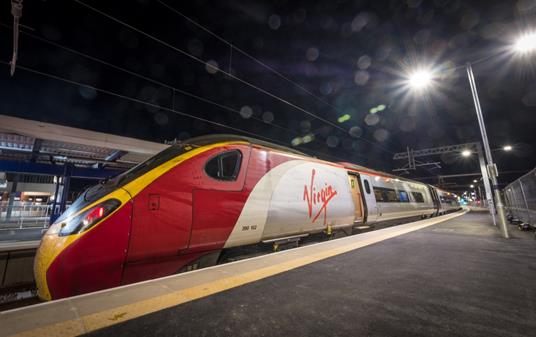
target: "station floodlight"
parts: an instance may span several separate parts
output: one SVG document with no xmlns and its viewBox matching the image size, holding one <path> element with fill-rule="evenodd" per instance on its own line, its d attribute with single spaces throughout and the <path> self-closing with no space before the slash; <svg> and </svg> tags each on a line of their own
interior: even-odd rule
<svg viewBox="0 0 536 337">
<path fill-rule="evenodd" d="M 512 150 L 512 146 L 511 145 L 507 145 L 503 147 L 503 150 L 506 151 L 510 151 Z"/>
<path fill-rule="evenodd" d="M 531 32 L 522 35 L 518 38 L 514 46 L 515 51 L 519 53 L 528 53 L 536 50 L 536 32 Z"/>
<path fill-rule="evenodd" d="M 469 157 L 471 155 L 471 151 L 469 150 L 463 150 L 461 153 L 462 156 L 465 157 Z"/>
<path fill-rule="evenodd" d="M 410 87 L 414 89 L 421 90 L 426 88 L 431 84 L 433 77 L 432 73 L 430 70 L 424 69 L 419 69 L 414 71 L 409 74 L 407 82 Z"/>
</svg>

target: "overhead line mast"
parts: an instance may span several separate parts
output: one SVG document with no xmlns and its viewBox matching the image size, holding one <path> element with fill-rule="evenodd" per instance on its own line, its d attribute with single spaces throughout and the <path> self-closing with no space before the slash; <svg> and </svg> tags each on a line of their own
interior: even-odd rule
<svg viewBox="0 0 536 337">
<path fill-rule="evenodd" d="M 13 51 L 12 58 L 10 62 L 10 75 L 13 76 L 15 72 L 17 59 L 18 59 L 19 41 L 19 27 L 20 19 L 22 15 L 23 4 L 23 0 L 11 0 L 11 11 L 13 18 Z"/>
</svg>

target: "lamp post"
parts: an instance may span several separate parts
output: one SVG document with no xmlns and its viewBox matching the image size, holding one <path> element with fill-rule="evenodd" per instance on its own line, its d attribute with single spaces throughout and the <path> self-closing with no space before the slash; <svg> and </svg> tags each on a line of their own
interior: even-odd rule
<svg viewBox="0 0 536 337">
<path fill-rule="evenodd" d="M 473 72 L 471 63 L 466 63 L 466 70 L 470 86 L 483 143 L 485 156 L 487 161 L 486 165 L 480 144 L 477 145 L 479 160 L 483 176 L 483 180 L 487 199 L 494 224 L 495 224 L 495 206 L 496 206 L 499 222 L 505 238 L 509 237 L 503 202 L 500 192 L 497 179 L 498 173 L 497 166 L 493 161 L 487 135 Z M 420 69 L 409 75 L 407 84 L 418 91 L 424 89 L 432 83 L 433 75 L 430 70 Z M 524 55 L 536 51 L 536 33 L 535 31 L 521 35 L 513 46 L 513 50 L 518 53 Z M 494 204 L 490 186 L 488 181 L 491 180 L 496 203 Z M 470 150 L 464 150 L 461 155 L 467 157 L 471 155 Z M 502 150 L 507 151 L 512 150 L 512 146 L 506 145 Z"/>
<path fill-rule="evenodd" d="M 496 164 L 493 161 L 483 117 L 475 81 L 471 63 L 467 63 L 466 69 L 477 116 L 482 138 L 482 142 L 484 147 L 484 151 L 488 165 L 487 166 L 487 171 L 492 182 L 492 185 L 495 197 L 495 204 L 499 222 L 505 238 L 509 238 L 509 235 L 507 226 L 507 222 L 504 210 L 504 206 L 497 179 L 498 173 Z"/>
</svg>

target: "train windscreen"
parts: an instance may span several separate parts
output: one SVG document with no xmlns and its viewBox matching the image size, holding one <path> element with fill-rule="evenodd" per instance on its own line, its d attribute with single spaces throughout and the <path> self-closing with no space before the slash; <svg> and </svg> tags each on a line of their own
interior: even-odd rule
<svg viewBox="0 0 536 337">
<path fill-rule="evenodd" d="M 162 164 L 174 158 L 195 148 L 221 141 L 236 140 L 244 141 L 245 137 L 222 135 L 213 135 L 209 136 L 203 136 L 190 139 L 175 145 L 171 146 L 125 172 L 89 188 L 80 195 L 75 201 L 55 222 L 63 221 L 83 208 L 110 193 L 114 190 L 125 185 Z"/>
<path fill-rule="evenodd" d="M 114 179 L 116 187 L 121 187 L 166 162 L 196 147 L 196 145 L 190 144 L 180 144 L 171 146 L 145 161 L 135 166 L 129 170 L 119 175 Z"/>
<path fill-rule="evenodd" d="M 190 150 L 199 145 L 187 144 L 180 144 L 171 146 L 145 161 L 135 166 L 129 170 L 111 179 L 102 181 L 98 184 L 91 187 L 84 191 L 73 203 L 56 221 L 57 222 L 63 221 L 83 208 L 110 193 L 119 187 L 121 187 L 140 176 L 148 172 L 154 168 L 177 156 Z"/>
<path fill-rule="evenodd" d="M 190 139 L 175 145 L 173 145 L 164 150 L 142 163 L 119 175 L 113 179 L 117 187 L 121 187 L 137 178 L 164 163 L 176 157 L 193 149 L 217 142 L 233 140 L 238 140 L 245 141 L 244 137 L 237 136 L 217 135 L 210 136 L 203 136 Z"/>
</svg>

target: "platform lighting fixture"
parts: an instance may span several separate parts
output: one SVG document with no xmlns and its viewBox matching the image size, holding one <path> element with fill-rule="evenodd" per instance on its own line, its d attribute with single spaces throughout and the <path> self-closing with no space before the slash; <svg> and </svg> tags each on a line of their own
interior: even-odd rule
<svg viewBox="0 0 536 337">
<path fill-rule="evenodd" d="M 536 32 L 532 32 L 524 34 L 518 38 L 514 46 L 515 51 L 516 51 L 523 54 L 531 52 L 536 50 Z"/>
<path fill-rule="evenodd" d="M 474 185 L 472 184 L 471 183 L 470 188 L 474 188 Z"/>
<path fill-rule="evenodd" d="M 473 183 L 477 183 L 478 182 L 475 178 L 475 180 L 473 180 Z"/>
<path fill-rule="evenodd" d="M 466 67 L 467 75 L 471 89 L 471 93 L 475 107 L 478 122 L 481 133 L 484 152 L 488 167 L 495 167 L 490 148 L 479 99 L 471 62 L 467 62 Z M 496 212 L 505 238 L 509 238 L 507 223 L 502 196 L 497 188 L 489 191 L 489 186 L 485 185 L 486 192 L 489 196 L 493 192 L 495 196 L 496 205 L 490 203 L 490 213 L 493 219 L 495 225 L 495 214 Z M 536 31 L 523 34 L 519 37 L 513 47 L 517 52 L 525 54 L 536 50 Z M 430 84 L 432 80 L 432 72 L 420 70 L 417 70 L 408 77 L 408 84 L 415 89 L 422 89 Z M 498 186 L 497 175 L 490 175 L 492 186 Z M 467 157 L 471 155 L 470 150 L 463 150 L 462 156 Z M 484 165 L 481 166 L 484 171 Z"/>
<path fill-rule="evenodd" d="M 506 151 L 510 151 L 512 150 L 512 146 L 511 145 L 507 145 L 503 147 L 503 150 Z"/>
<path fill-rule="evenodd" d="M 419 69 L 409 74 L 408 79 L 408 83 L 411 88 L 419 90 L 425 89 L 427 87 L 431 84 L 433 77 L 432 73 L 430 70 L 424 69 Z"/>
</svg>

